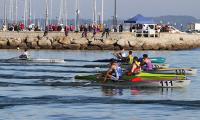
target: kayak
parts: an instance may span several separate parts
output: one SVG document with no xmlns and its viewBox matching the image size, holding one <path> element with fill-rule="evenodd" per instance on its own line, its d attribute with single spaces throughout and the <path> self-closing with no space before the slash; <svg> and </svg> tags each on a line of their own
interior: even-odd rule
<svg viewBox="0 0 200 120">
<path fill-rule="evenodd" d="M 169 64 L 153 64 L 153 68 L 158 69 L 165 69 L 169 68 Z M 130 64 L 122 64 L 121 67 L 124 68 L 130 67 Z"/>
<path fill-rule="evenodd" d="M 166 59 L 162 57 L 153 57 L 151 58 L 150 58 L 152 63 L 165 63 L 166 61 Z"/>
<path fill-rule="evenodd" d="M 154 63 L 165 63 L 166 59 L 162 57 L 153 57 L 151 58 L 150 58 L 153 64 Z M 94 62 L 111 62 L 111 61 L 124 62 L 122 60 L 111 58 L 113 59 L 106 59 L 91 61 Z"/>
<path fill-rule="evenodd" d="M 134 82 L 136 83 L 132 82 L 114 82 L 110 81 L 106 83 L 97 82 L 93 82 L 87 83 L 83 86 L 98 86 L 109 87 L 113 87 L 128 88 L 126 87 L 130 88 L 134 87 L 137 88 L 184 88 L 190 85 L 191 81 L 192 80 L 178 80 L 174 81 L 150 81 Z"/>
<path fill-rule="evenodd" d="M 157 63 L 159 64 L 153 64 L 154 68 L 162 69 L 169 68 L 170 65 L 168 64 L 161 64 Z"/>
<path fill-rule="evenodd" d="M 161 68 L 162 69 L 158 68 L 160 69 L 156 69 L 152 71 L 148 71 L 148 73 L 153 73 L 166 74 L 170 74 L 185 75 L 191 75 L 192 76 L 197 74 L 197 69 L 187 68 L 163 68 L 165 69 Z"/>
<path fill-rule="evenodd" d="M 121 63 L 126 62 L 120 59 L 110 58 L 112 59 L 103 59 L 91 61 L 92 60 L 82 60 L 68 59 L 64 59 L 64 61 L 75 62 L 99 62 L 106 63 L 114 61 L 119 62 L 123 62 Z M 156 63 L 161 64 L 165 63 L 166 59 L 162 57 L 153 57 L 151 58 L 150 58 L 152 62 L 152 63 Z"/>
<path fill-rule="evenodd" d="M 36 59 L 32 58 L 28 59 L 12 58 L 10 59 L 0 59 L 0 62 L 3 63 L 63 63 L 66 62 L 62 59 Z"/>
<path fill-rule="evenodd" d="M 185 87 L 189 85 L 191 81 L 187 79 L 184 75 L 179 75 L 165 74 L 161 74 L 145 73 L 143 72 L 135 76 L 128 76 L 124 75 L 122 79 L 123 80 L 115 81 L 110 81 L 102 84 L 103 78 L 102 76 L 98 74 L 94 75 L 82 76 L 75 76 L 75 79 L 82 80 L 86 80 L 91 82 L 91 84 L 97 84 L 105 86 L 122 86 L 145 87 Z"/>
<path fill-rule="evenodd" d="M 98 65 L 85 65 L 79 67 L 88 68 L 108 68 L 109 65 L 107 64 L 102 64 Z M 154 64 L 154 68 L 159 69 L 157 68 L 162 69 L 169 68 L 169 64 Z M 131 65 L 128 64 L 121 64 L 122 69 L 123 68 L 126 68 Z"/>
</svg>

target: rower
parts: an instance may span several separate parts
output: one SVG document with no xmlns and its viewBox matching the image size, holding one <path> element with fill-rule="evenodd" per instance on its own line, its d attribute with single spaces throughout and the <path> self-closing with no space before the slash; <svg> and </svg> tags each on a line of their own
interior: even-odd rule
<svg viewBox="0 0 200 120">
<path fill-rule="evenodd" d="M 106 74 L 103 82 L 106 82 L 108 78 L 109 79 L 113 81 L 119 81 L 122 77 L 122 73 L 123 75 L 122 69 L 118 64 L 116 61 L 112 61 L 111 64 L 111 65 Z"/>
<path fill-rule="evenodd" d="M 133 63 L 134 58 L 132 54 L 132 51 L 129 51 L 129 56 L 128 54 L 127 60 L 128 64 L 132 65 Z"/>
<path fill-rule="evenodd" d="M 18 57 L 21 59 L 26 59 L 24 60 L 29 59 L 29 55 L 30 57 L 28 50 L 29 49 L 25 49 L 23 53 Z"/>
<path fill-rule="evenodd" d="M 149 59 L 147 54 L 144 54 L 143 57 L 142 69 L 145 71 L 152 71 L 153 69 L 153 65 L 150 59 Z"/>
<path fill-rule="evenodd" d="M 129 76 L 139 74 L 141 72 L 141 68 L 140 63 L 138 57 L 134 57 L 133 63 L 131 67 L 131 69 L 128 73 Z"/>
<path fill-rule="evenodd" d="M 113 53 L 113 55 L 117 57 L 119 59 L 123 61 L 125 58 L 126 60 L 127 54 L 126 56 L 125 49 L 123 48 L 121 48 L 121 50 L 117 52 Z"/>
</svg>

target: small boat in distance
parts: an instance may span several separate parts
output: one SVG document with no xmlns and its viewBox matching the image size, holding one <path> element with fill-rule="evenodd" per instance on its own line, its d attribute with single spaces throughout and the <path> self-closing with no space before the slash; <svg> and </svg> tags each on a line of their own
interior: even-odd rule
<svg viewBox="0 0 200 120">
<path fill-rule="evenodd" d="M 16 58 L 12 58 L 10 59 L 0 59 L 0 63 L 65 63 L 64 59 L 38 59 L 32 58 L 26 59 Z"/>
</svg>

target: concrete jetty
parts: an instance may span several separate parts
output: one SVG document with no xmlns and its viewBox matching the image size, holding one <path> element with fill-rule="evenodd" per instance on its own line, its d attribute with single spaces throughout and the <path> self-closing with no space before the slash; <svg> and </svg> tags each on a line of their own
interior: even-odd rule
<svg viewBox="0 0 200 120">
<path fill-rule="evenodd" d="M 64 33 L 60 32 L 50 32 L 47 36 L 43 37 L 43 32 L 0 32 L 0 49 L 15 49 L 18 47 L 22 48 L 37 49 L 57 49 L 84 50 L 117 50 L 121 48 L 122 47 L 128 50 L 181 50 L 199 48 L 200 46 L 200 35 L 196 34 L 179 33 L 175 34 L 167 33 L 161 33 L 160 36 L 155 38 L 151 37 L 135 37 L 133 33 L 128 32 L 118 33 L 110 33 L 110 34 L 106 39 L 105 35 L 102 39 L 101 34 L 102 33 L 97 33 L 97 34 L 94 38 L 92 34 L 93 33 L 88 33 L 88 34 L 87 38 L 83 37 L 81 33 L 69 33 L 69 36 L 64 36 Z"/>
</svg>

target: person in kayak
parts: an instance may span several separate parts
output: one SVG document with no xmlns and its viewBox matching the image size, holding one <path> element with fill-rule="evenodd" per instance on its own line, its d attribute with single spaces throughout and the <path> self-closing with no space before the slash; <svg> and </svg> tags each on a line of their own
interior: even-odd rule
<svg viewBox="0 0 200 120">
<path fill-rule="evenodd" d="M 138 57 L 134 57 L 133 63 L 131 67 L 131 68 L 127 74 L 129 75 L 127 76 L 136 75 L 134 74 L 139 74 L 141 71 L 141 67 Z"/>
<path fill-rule="evenodd" d="M 113 55 L 117 57 L 117 59 L 123 60 L 122 61 L 126 59 L 127 55 L 126 56 L 125 49 L 123 48 L 121 48 L 121 50 L 117 52 L 113 53 Z"/>
<path fill-rule="evenodd" d="M 127 60 L 128 64 L 132 65 L 133 63 L 134 58 L 132 54 L 132 51 L 129 51 L 129 55 L 127 56 Z"/>
<path fill-rule="evenodd" d="M 145 71 L 152 71 L 153 69 L 153 65 L 150 59 L 149 59 L 147 54 L 144 54 L 143 56 L 142 69 Z"/>
<path fill-rule="evenodd" d="M 23 53 L 18 57 L 21 59 L 29 59 L 29 55 L 30 57 L 28 50 L 29 49 L 25 49 Z"/>
<path fill-rule="evenodd" d="M 104 78 L 104 82 L 103 80 L 104 84 L 108 79 L 113 81 L 117 81 L 121 79 L 122 77 L 122 73 L 123 75 L 122 69 L 116 61 L 112 61 L 111 64 L 111 65 L 107 72 L 106 73 L 105 77 Z"/>
</svg>

